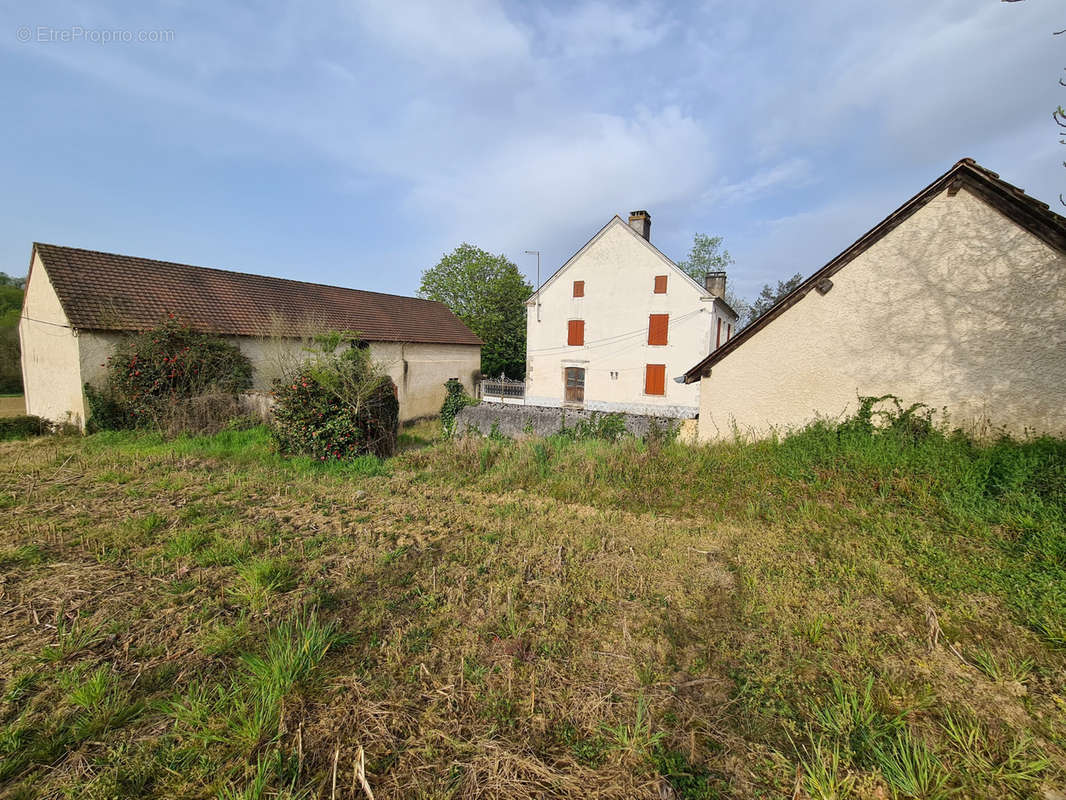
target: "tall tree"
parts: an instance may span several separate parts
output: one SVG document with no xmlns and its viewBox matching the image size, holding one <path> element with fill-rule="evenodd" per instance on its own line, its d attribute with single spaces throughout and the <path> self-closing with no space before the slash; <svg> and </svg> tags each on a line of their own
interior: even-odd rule
<svg viewBox="0 0 1066 800">
<path fill-rule="evenodd" d="M 487 375 L 496 376 L 502 373 L 512 378 L 523 378 L 525 371 L 526 319 L 525 302 L 533 291 L 514 263 L 502 255 L 496 255 L 464 242 L 452 252 L 443 256 L 437 265 L 423 272 L 419 293 L 420 297 L 442 302 L 449 306 L 470 329 L 484 341 L 481 371 Z"/>
<path fill-rule="evenodd" d="M 22 308 L 24 279 L 14 278 L 0 271 L 0 393 L 17 393 L 22 391 L 22 381 L 17 327 Z"/>
<path fill-rule="evenodd" d="M 727 271 L 728 267 L 735 263 L 729 252 L 722 247 L 723 237 L 696 233 L 693 240 L 693 244 L 686 259 L 676 264 L 702 286 L 706 272 Z M 742 326 L 749 315 L 750 307 L 746 301 L 730 289 L 727 285 L 725 301 L 738 315 L 738 329 Z"/>
<path fill-rule="evenodd" d="M 803 281 L 802 273 L 797 273 L 785 281 L 778 281 L 775 288 L 768 284 L 764 284 L 758 297 L 751 303 L 749 313 L 745 325 L 755 321 L 786 295 L 793 290 Z"/>
<path fill-rule="evenodd" d="M 686 259 L 678 262 L 678 266 L 698 282 L 703 283 L 705 273 L 715 271 L 725 271 L 735 262 L 729 252 L 722 247 L 723 236 L 712 236 L 701 233 L 696 233 L 693 240 L 693 244 Z"/>
</svg>

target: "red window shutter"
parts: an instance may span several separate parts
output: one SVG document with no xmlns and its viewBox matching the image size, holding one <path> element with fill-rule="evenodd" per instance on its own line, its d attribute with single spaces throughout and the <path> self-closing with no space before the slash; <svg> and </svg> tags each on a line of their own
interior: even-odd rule
<svg viewBox="0 0 1066 800">
<path fill-rule="evenodd" d="M 645 393 L 649 395 L 658 395 L 660 396 L 665 394 L 665 365 L 661 364 L 646 364 Z"/>
<path fill-rule="evenodd" d="M 727 334 L 726 338 L 727 342 L 731 339 L 732 328 L 732 324 L 728 324 L 727 327 Z"/>
<path fill-rule="evenodd" d="M 667 293 L 667 285 L 668 275 L 660 275 L 654 277 L 654 293 Z"/>
<path fill-rule="evenodd" d="M 649 324 L 648 345 L 666 345 L 668 342 L 668 326 L 669 314 L 652 314 L 649 318 Z"/>
<path fill-rule="evenodd" d="M 582 346 L 584 343 L 584 320 L 570 320 L 568 323 L 568 345 L 575 346 Z"/>
<path fill-rule="evenodd" d="M 716 348 L 720 346 L 721 340 L 721 318 L 718 318 L 717 321 L 716 344 Z"/>
<path fill-rule="evenodd" d="M 573 281 L 573 297 L 584 297 L 584 280 L 580 281 Z"/>
</svg>

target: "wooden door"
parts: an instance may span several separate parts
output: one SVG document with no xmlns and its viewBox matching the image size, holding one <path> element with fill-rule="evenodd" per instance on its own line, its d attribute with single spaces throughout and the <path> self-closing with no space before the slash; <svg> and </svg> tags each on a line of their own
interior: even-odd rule
<svg viewBox="0 0 1066 800">
<path fill-rule="evenodd" d="M 576 405 L 583 406 L 584 398 L 585 368 L 565 367 L 565 385 L 564 402 L 568 405 Z"/>
</svg>

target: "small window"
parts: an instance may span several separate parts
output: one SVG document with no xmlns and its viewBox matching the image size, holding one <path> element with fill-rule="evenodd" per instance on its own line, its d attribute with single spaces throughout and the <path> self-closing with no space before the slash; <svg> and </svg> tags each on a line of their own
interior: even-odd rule
<svg viewBox="0 0 1066 800">
<path fill-rule="evenodd" d="M 663 294 L 667 292 L 667 283 L 668 275 L 660 275 L 654 277 L 654 293 Z"/>
<path fill-rule="evenodd" d="M 579 281 L 573 281 L 573 297 L 577 298 L 584 296 L 584 286 L 585 282 L 583 280 Z"/>
<path fill-rule="evenodd" d="M 665 365 L 661 364 L 646 364 L 645 389 L 645 394 L 661 396 L 665 395 Z"/>
<path fill-rule="evenodd" d="M 721 318 L 717 318 L 717 322 L 716 343 L 715 348 L 719 347 L 721 343 Z"/>
<path fill-rule="evenodd" d="M 618 371 L 610 371 L 610 378 L 613 380 L 617 380 L 619 375 Z"/>
<path fill-rule="evenodd" d="M 568 345 L 573 346 L 580 346 L 584 345 L 584 320 L 570 320 L 568 323 Z"/>
<path fill-rule="evenodd" d="M 663 346 L 668 344 L 668 326 L 669 314 L 653 314 L 649 316 L 649 322 L 648 345 Z"/>
<path fill-rule="evenodd" d="M 727 328 L 727 333 L 726 338 L 727 342 L 731 339 L 732 329 L 732 325 L 728 323 Z"/>
</svg>

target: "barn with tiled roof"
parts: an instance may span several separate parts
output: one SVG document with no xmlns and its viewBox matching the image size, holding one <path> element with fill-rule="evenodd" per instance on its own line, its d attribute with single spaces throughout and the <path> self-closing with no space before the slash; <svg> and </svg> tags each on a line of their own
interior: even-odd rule
<svg viewBox="0 0 1066 800">
<path fill-rule="evenodd" d="M 444 396 L 444 381 L 458 377 L 471 392 L 479 371 L 481 342 L 446 305 L 427 300 L 68 247 L 34 243 L 20 328 L 27 412 L 58 421 L 86 422 L 83 386 L 103 380 L 106 358 L 120 339 L 131 332 L 151 329 L 172 316 L 197 330 L 213 332 L 233 339 L 250 358 L 255 372 L 255 390 L 265 392 L 284 361 L 301 356 L 305 337 L 325 331 L 351 331 L 371 347 L 373 357 L 386 369 L 398 387 L 402 421 L 438 413 Z"/>
</svg>

